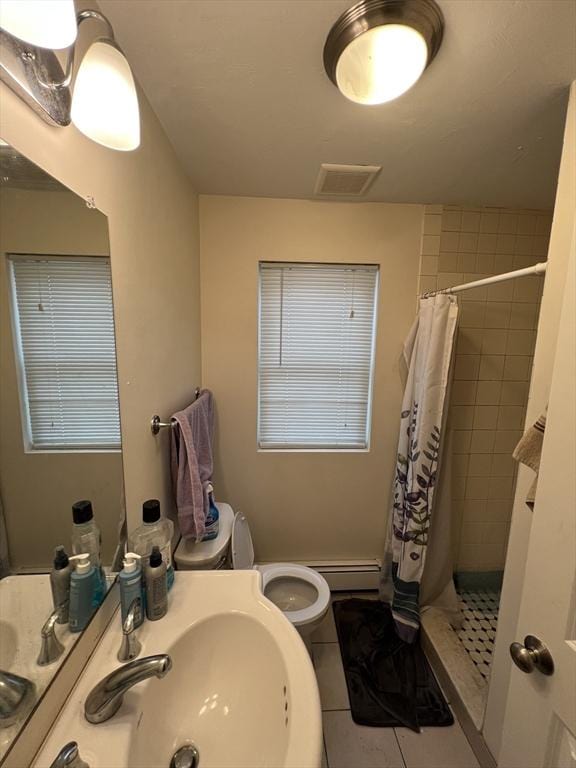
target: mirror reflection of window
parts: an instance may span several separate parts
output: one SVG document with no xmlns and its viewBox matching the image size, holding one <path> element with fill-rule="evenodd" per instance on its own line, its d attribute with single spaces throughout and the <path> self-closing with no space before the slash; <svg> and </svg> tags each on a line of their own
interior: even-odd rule
<svg viewBox="0 0 576 768">
<path fill-rule="evenodd" d="M 28 450 L 120 449 L 120 431 L 110 259 L 105 257 L 41 257 L 11 254 L 9 260 L 11 279 L 12 317 L 18 366 L 20 398 L 25 443 Z"/>
</svg>

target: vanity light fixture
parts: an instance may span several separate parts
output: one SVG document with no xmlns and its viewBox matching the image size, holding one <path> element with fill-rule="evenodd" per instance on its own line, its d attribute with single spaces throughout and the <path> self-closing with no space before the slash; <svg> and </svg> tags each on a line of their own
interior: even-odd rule
<svg viewBox="0 0 576 768">
<path fill-rule="evenodd" d="M 329 78 L 348 99 L 359 104 L 370 105 L 381 104 L 395 99 L 414 85 L 438 52 L 442 41 L 444 25 L 442 12 L 434 0 L 362 0 L 342 14 L 332 27 L 325 43 L 323 55 L 325 69 Z"/>
<path fill-rule="evenodd" d="M 33 46 L 56 50 L 67 48 L 75 42 L 77 35 L 77 26 L 74 0 L 0 0 L 0 26 L 4 31 L 26 43 Z"/>
<path fill-rule="evenodd" d="M 72 122 L 88 138 L 109 148 L 122 151 L 134 150 L 140 145 L 140 120 L 137 94 L 133 76 L 129 64 L 114 38 L 113 28 L 107 18 L 98 11 L 87 9 L 75 14 L 73 0 L 0 0 L 0 78 L 47 122 L 52 125 L 67 126 Z M 105 34 L 93 40 L 73 77 L 76 38 L 78 26 L 88 19 L 97 22 L 106 28 Z M 39 16 L 44 20 L 46 34 L 42 37 Z M 52 8 L 54 17 L 45 13 L 43 8 Z M 60 49 L 66 49 L 63 54 L 55 53 Z M 59 35 L 53 32 L 59 24 Z M 69 22 L 71 9 L 73 25 Z"/>
</svg>

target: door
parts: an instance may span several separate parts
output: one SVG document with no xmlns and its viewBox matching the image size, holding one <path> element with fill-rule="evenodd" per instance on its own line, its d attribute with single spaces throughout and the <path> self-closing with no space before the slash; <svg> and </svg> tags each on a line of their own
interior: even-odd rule
<svg viewBox="0 0 576 768">
<path fill-rule="evenodd" d="M 513 665 L 507 701 L 502 743 L 498 764 L 502 768 L 576 768 L 576 279 L 576 228 L 573 235 L 560 322 L 536 499 L 531 529 L 516 640 L 523 643 L 526 635 L 536 636 L 548 647 L 554 664 L 554 673 L 548 677 L 536 669 L 529 674 Z M 534 657 L 527 655 L 529 667 Z"/>
</svg>

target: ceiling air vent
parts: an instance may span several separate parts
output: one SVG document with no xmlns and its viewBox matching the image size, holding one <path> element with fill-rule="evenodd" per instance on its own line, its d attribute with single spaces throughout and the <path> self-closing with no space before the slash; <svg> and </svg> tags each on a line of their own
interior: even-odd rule
<svg viewBox="0 0 576 768">
<path fill-rule="evenodd" d="M 315 187 L 315 194 L 319 195 L 348 197 L 353 196 L 360 196 L 365 193 L 381 169 L 381 166 L 361 165 L 322 164 L 317 179 Z"/>
</svg>

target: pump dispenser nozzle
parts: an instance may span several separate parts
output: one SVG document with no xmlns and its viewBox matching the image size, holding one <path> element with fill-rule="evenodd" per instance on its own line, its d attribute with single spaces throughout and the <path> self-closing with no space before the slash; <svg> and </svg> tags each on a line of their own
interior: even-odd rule
<svg viewBox="0 0 576 768">
<path fill-rule="evenodd" d="M 137 571 L 139 567 L 141 559 L 140 555 L 132 552 L 128 552 L 124 555 L 123 564 L 124 570 L 128 573 L 133 573 Z"/>
<path fill-rule="evenodd" d="M 69 557 L 69 561 L 76 563 L 76 572 L 80 574 L 84 574 L 88 572 L 91 567 L 90 556 L 89 552 L 76 555 Z"/>
</svg>

